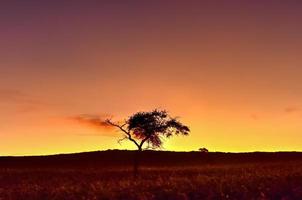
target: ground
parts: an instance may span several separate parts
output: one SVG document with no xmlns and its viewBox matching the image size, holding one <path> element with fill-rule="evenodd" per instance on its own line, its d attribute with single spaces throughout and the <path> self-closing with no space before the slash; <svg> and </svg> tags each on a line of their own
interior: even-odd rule
<svg viewBox="0 0 302 200">
<path fill-rule="evenodd" d="M 139 176 L 134 177 L 132 171 L 132 163 L 134 152 L 128 151 L 107 151 L 105 152 L 98 152 L 68 155 L 37 157 L 4 157 L 0 158 L 0 199 L 6 200 L 15 199 L 41 199 L 45 200 L 50 199 L 114 199 L 133 200 L 138 199 L 142 200 L 163 199 L 261 199 L 302 199 L 302 153 L 261 153 L 239 154 L 184 152 L 180 153 L 174 152 L 143 152 Z"/>
</svg>

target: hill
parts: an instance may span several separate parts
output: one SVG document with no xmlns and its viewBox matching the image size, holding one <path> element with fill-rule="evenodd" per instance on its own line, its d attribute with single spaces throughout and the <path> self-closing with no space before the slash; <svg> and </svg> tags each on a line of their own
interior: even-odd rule
<svg viewBox="0 0 302 200">
<path fill-rule="evenodd" d="M 231 164 L 256 163 L 291 162 L 302 161 L 302 152 L 263 152 L 241 153 L 233 153 L 211 152 L 207 153 L 197 152 L 182 152 L 160 151 L 143 151 L 140 157 L 140 161 L 141 165 L 150 166 L 179 166 L 188 165 L 192 166 L 197 165 L 220 164 Z M 123 166 L 123 167 L 132 165 L 134 157 L 136 153 L 135 151 L 119 150 L 108 150 L 104 151 L 86 152 L 81 153 L 65 154 L 42 156 L 10 156 L 0 157 L 0 167 L 3 168 L 54 167 L 66 167 L 79 168 L 83 167 L 94 168 L 106 168 L 110 166 L 115 167 Z"/>
</svg>

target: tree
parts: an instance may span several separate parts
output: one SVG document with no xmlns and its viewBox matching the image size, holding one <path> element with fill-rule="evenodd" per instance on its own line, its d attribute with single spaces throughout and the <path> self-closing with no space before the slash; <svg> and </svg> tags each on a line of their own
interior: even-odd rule
<svg viewBox="0 0 302 200">
<path fill-rule="evenodd" d="M 146 149 L 152 148 L 153 149 L 161 148 L 163 144 L 163 138 L 169 138 L 174 135 L 188 135 L 190 131 L 189 127 L 184 125 L 176 118 L 169 115 L 167 111 L 163 110 L 159 110 L 155 109 L 155 110 L 147 112 L 138 112 L 134 114 L 124 121 L 123 123 L 113 122 L 109 119 L 105 120 L 108 124 L 115 127 L 119 129 L 123 136 L 119 141 L 128 140 L 135 144 L 137 148 L 137 155 L 135 156 L 134 169 L 134 175 L 136 176 L 138 172 L 139 158 L 140 152 L 144 149 L 144 145 L 147 144 Z"/>
<path fill-rule="evenodd" d="M 203 153 L 208 153 L 210 151 L 206 148 L 199 148 L 199 151 Z"/>
</svg>

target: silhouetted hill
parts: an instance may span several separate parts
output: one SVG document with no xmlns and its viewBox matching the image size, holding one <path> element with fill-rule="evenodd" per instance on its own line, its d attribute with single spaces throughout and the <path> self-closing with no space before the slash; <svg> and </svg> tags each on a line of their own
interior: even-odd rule
<svg viewBox="0 0 302 200">
<path fill-rule="evenodd" d="M 242 153 L 232 153 L 212 152 L 208 153 L 196 152 L 181 152 L 159 151 L 144 151 L 141 155 L 141 164 L 147 166 L 179 166 L 190 165 L 221 164 L 233 164 L 252 163 L 291 162 L 302 161 L 302 152 L 280 152 L 270 153 L 264 152 Z M 63 154 L 44 156 L 34 156 L 14 157 L 12 156 L 0 157 L 0 168 L 33 168 L 31 167 L 43 168 L 47 167 L 94 168 L 123 167 L 132 165 L 134 156 L 136 152 L 134 151 L 120 150 L 108 150 L 106 151 L 87 152 L 70 154 Z"/>
</svg>

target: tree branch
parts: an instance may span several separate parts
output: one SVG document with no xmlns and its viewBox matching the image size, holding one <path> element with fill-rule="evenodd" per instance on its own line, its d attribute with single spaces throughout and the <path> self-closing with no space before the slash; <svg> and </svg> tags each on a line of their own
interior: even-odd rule
<svg viewBox="0 0 302 200">
<path fill-rule="evenodd" d="M 147 136 L 140 142 L 139 147 L 141 150 L 143 145 L 151 136 L 151 134 Z"/>
<path fill-rule="evenodd" d="M 117 124 L 113 122 L 108 119 L 107 121 L 106 119 L 106 123 L 108 123 L 108 124 L 118 128 L 124 133 L 125 133 L 127 138 L 131 141 L 140 149 L 141 147 L 137 142 L 137 141 L 132 138 L 130 132 L 126 130 L 123 128 L 126 124 L 126 123 L 122 125 Z M 122 140 L 125 139 L 124 137 Z M 121 140 L 118 141 L 121 142 Z"/>
<path fill-rule="evenodd" d="M 118 142 L 121 146 L 121 142 L 126 139 L 129 139 L 127 138 L 129 137 L 125 136 L 122 138 L 118 139 Z"/>
</svg>

